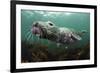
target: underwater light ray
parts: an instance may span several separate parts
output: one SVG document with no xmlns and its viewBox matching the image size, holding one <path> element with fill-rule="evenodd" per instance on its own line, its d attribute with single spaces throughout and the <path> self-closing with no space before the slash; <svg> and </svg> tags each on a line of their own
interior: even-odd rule
<svg viewBox="0 0 100 73">
<path fill-rule="evenodd" d="M 34 42 L 34 39 L 32 34 L 32 42 Z"/>
<path fill-rule="evenodd" d="M 28 18 L 32 17 L 34 14 L 32 11 L 22 11 L 22 15 L 23 14 Z"/>
<path fill-rule="evenodd" d="M 25 36 L 25 38 L 29 37 L 27 36 L 32 32 L 28 31 Z"/>
<path fill-rule="evenodd" d="M 31 35 L 29 39 L 29 40 L 33 41 L 32 40 L 33 35 L 31 34 L 29 35 Z"/>
<path fill-rule="evenodd" d="M 28 26 L 26 26 L 24 31 L 26 32 L 30 31 L 30 30 L 32 26 L 26 25 Z"/>
<path fill-rule="evenodd" d="M 27 38 L 27 42 L 29 40 L 32 35 L 30 33 L 28 37 Z"/>
<path fill-rule="evenodd" d="M 29 39 L 30 40 L 32 40 L 32 34 L 29 35 L 31 35 Z"/>
<path fill-rule="evenodd" d="M 28 34 L 32 32 L 28 29 L 25 29 L 25 34 L 29 35 Z"/>
</svg>

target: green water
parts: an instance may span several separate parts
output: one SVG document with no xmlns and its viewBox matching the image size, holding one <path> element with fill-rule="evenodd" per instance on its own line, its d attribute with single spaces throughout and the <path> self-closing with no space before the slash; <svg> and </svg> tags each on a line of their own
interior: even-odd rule
<svg viewBox="0 0 100 73">
<path fill-rule="evenodd" d="M 89 13 L 73 12 L 63 12 L 45 11 L 29 10 L 21 10 L 21 40 L 24 41 L 31 43 L 40 43 L 40 44 L 48 46 L 48 49 L 51 50 L 58 50 L 56 49 L 57 47 L 56 43 L 45 39 L 39 39 L 31 33 L 31 30 L 30 32 L 32 25 L 32 23 L 36 21 L 49 21 L 53 22 L 56 26 L 63 27 L 71 28 L 76 30 L 77 31 L 85 30 L 88 32 L 86 33 L 83 35 L 82 36 L 82 40 L 77 42 L 74 44 L 67 45 L 63 45 L 59 46 L 62 48 L 59 50 L 64 49 L 65 46 L 68 46 L 69 50 L 71 47 L 71 49 L 78 48 L 82 48 L 87 45 L 90 41 L 90 15 Z"/>
</svg>

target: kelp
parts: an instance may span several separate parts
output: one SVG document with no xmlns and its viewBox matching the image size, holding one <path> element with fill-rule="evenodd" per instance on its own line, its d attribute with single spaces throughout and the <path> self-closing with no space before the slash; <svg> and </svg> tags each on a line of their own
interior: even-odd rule
<svg viewBox="0 0 100 73">
<path fill-rule="evenodd" d="M 55 53 L 48 50 L 48 46 L 38 43 L 28 43 L 24 41 L 21 43 L 21 61 L 22 63 L 33 62 L 40 62 L 55 61 L 60 61 L 75 60 L 81 60 L 90 59 L 90 44 L 88 43 L 85 47 L 72 49 L 71 48 L 67 49 L 59 50 L 61 51 L 56 51 Z M 59 49 L 63 49 L 61 48 L 56 48 Z"/>
</svg>

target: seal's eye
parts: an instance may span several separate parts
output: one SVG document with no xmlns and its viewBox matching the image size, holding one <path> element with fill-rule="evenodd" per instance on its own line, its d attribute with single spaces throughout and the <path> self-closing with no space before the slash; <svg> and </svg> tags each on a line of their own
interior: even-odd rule
<svg viewBox="0 0 100 73">
<path fill-rule="evenodd" d="M 53 26 L 53 24 L 51 23 L 48 24 L 51 26 Z"/>
</svg>

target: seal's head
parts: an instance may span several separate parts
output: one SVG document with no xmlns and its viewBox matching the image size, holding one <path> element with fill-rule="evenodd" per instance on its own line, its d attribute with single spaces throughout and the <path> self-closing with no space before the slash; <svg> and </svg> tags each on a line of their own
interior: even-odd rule
<svg viewBox="0 0 100 73">
<path fill-rule="evenodd" d="M 42 32 L 41 27 L 40 27 L 38 22 L 34 22 L 36 23 L 33 23 L 31 30 L 32 34 L 40 36 L 42 35 Z"/>
<path fill-rule="evenodd" d="M 31 30 L 32 34 L 37 35 L 41 37 L 45 37 L 48 33 L 49 35 L 49 32 L 53 31 L 51 30 L 54 26 L 54 23 L 53 23 L 49 21 L 45 22 L 41 21 L 36 21 L 38 22 L 34 22 L 32 25 L 32 26 Z"/>
</svg>

